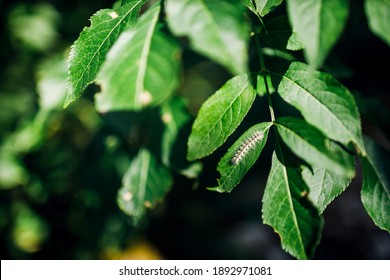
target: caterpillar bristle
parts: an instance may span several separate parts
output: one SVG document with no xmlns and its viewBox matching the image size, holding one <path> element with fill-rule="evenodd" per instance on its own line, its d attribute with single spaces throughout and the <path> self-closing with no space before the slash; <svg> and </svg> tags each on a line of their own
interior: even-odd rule
<svg viewBox="0 0 390 280">
<path fill-rule="evenodd" d="M 259 131 L 256 132 L 246 140 L 241 145 L 232 157 L 231 162 L 234 165 L 238 165 L 251 149 L 255 146 L 257 142 L 261 141 L 263 138 L 263 133 Z"/>
</svg>

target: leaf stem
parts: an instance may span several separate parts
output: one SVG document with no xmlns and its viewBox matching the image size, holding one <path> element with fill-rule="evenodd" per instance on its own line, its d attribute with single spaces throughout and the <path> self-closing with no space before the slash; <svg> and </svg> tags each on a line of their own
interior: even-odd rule
<svg viewBox="0 0 390 280">
<path fill-rule="evenodd" d="M 255 39 L 257 50 L 259 56 L 259 60 L 261 69 L 261 74 L 264 80 L 265 87 L 268 106 L 270 112 L 271 120 L 273 123 L 275 120 L 275 116 L 272 101 L 270 94 L 270 92 L 268 82 L 265 74 L 264 74 L 266 71 L 264 60 L 261 50 L 260 43 L 258 38 L 255 34 Z"/>
</svg>

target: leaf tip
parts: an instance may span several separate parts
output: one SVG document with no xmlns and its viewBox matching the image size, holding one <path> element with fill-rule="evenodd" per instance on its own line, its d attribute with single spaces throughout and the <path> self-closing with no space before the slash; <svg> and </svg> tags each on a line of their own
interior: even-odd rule
<svg viewBox="0 0 390 280">
<path fill-rule="evenodd" d="M 70 95 L 67 95 L 63 106 L 63 109 L 66 109 L 69 105 L 75 101 L 75 99 L 71 97 L 68 96 Z"/>
<path fill-rule="evenodd" d="M 197 150 L 194 144 L 194 137 L 192 133 L 189 137 L 187 144 L 187 155 L 186 157 L 188 161 L 194 161 L 202 158 L 203 157 L 200 153 L 198 149 Z"/>
<path fill-rule="evenodd" d="M 220 186 L 216 187 L 208 187 L 207 190 L 214 191 L 220 193 L 224 193 L 227 191 L 225 190 Z"/>
<path fill-rule="evenodd" d="M 359 145 L 355 143 L 353 144 L 355 149 L 356 153 L 362 157 L 366 157 L 367 156 L 367 152 L 366 152 L 364 144 L 363 145 Z"/>
<path fill-rule="evenodd" d="M 196 161 L 194 160 L 198 159 L 194 153 L 190 152 L 188 152 L 187 155 L 187 157 L 186 157 L 188 161 Z"/>
</svg>

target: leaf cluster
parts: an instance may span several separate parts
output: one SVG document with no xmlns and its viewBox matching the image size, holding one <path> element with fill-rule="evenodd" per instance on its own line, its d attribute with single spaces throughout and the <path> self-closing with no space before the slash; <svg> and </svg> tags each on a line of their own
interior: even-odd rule
<svg viewBox="0 0 390 280">
<path fill-rule="evenodd" d="M 246 0 L 238 1 L 172 0 L 160 1 L 127 0 L 116 8 L 101 10 L 91 17 L 91 25 L 83 30 L 71 49 L 68 66 L 69 70 L 66 106 L 80 97 L 87 86 L 95 81 L 101 91 L 95 95 L 95 109 L 108 118 L 127 111 L 131 116 L 130 121 L 136 123 L 141 132 L 128 141 L 138 147 L 136 154 L 129 155 L 129 163 L 123 176 L 122 188 L 118 191 L 118 203 L 121 209 L 133 218 L 134 223 L 138 223 L 147 208 L 152 207 L 167 194 L 173 183 L 172 174 L 176 173 L 196 179 L 202 170 L 200 160 L 212 154 L 226 143 L 242 124 L 257 99 L 265 99 L 269 109 L 268 121 L 258 121 L 242 133 L 221 158 L 217 167 L 220 177 L 212 190 L 229 193 L 237 186 L 259 158 L 266 144 L 273 150 L 271 166 L 262 201 L 262 219 L 279 234 L 283 248 L 297 259 L 311 259 L 320 240 L 323 226 L 322 214 L 330 203 L 345 190 L 356 175 L 356 162 L 363 162 L 362 201 L 368 213 L 378 227 L 390 232 L 390 187 L 383 163 L 389 154 L 362 133 L 360 113 L 354 96 L 351 91 L 324 69 L 327 59 L 345 29 L 350 11 L 348 0 L 278 0 Z M 231 78 L 203 102 L 193 123 L 188 101 L 181 92 L 182 58 L 188 52 L 199 55 L 226 69 Z M 390 5 L 385 1 L 365 0 L 365 10 L 370 30 L 389 45 L 388 30 L 390 14 Z M 299 113 L 294 115 L 274 107 L 275 95 Z M 272 129 L 274 144 L 268 139 Z"/>
</svg>

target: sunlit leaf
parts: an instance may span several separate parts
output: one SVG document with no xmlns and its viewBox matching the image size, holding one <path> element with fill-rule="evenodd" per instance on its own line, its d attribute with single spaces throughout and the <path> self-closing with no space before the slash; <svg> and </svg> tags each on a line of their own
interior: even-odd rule
<svg viewBox="0 0 390 280">
<path fill-rule="evenodd" d="M 61 57 L 59 58 L 53 58 L 47 61 L 41 65 L 38 73 L 37 86 L 38 93 L 39 97 L 39 102 L 41 109 L 45 109 L 49 110 L 61 108 L 65 100 L 66 92 L 67 73 L 66 70 L 66 60 Z"/>
<path fill-rule="evenodd" d="M 230 80 L 220 89 L 215 93 L 203 104 L 193 125 L 191 134 L 188 141 L 188 148 L 187 159 L 192 160 L 199 159 L 210 154 L 216 149 L 223 144 L 226 140 L 235 130 L 249 111 L 256 96 L 256 92 L 253 87 L 249 75 L 241 75 L 235 77 Z"/>
<path fill-rule="evenodd" d="M 386 0 L 365 0 L 365 12 L 368 20 L 368 24 L 372 32 L 383 40 L 390 46 L 390 1 Z"/>
<path fill-rule="evenodd" d="M 10 33 L 13 39 L 33 50 L 43 52 L 51 49 L 59 39 L 59 35 L 57 29 L 58 23 L 60 19 L 60 15 L 58 11 L 56 11 L 54 7 L 48 3 L 37 4 L 31 5 L 29 0 L 23 4 L 17 3 L 14 5 L 8 16 L 9 22 Z"/>
<path fill-rule="evenodd" d="M 283 248 L 293 256 L 300 259 L 307 259 L 312 257 L 315 249 L 320 239 L 322 228 L 322 220 L 317 211 L 311 204 L 307 197 L 308 189 L 304 182 L 295 168 L 288 167 L 284 162 L 283 156 L 274 153 L 272 157 L 272 167 L 267 182 L 263 197 L 263 202 L 262 213 L 264 223 L 269 225 L 274 228 L 275 232 L 279 234 Z"/>
<path fill-rule="evenodd" d="M 251 2 L 252 6 L 256 12 L 262 17 L 266 15 L 272 11 L 284 1 L 282 0 L 252 0 L 254 1 L 249 0 L 245 2 Z"/>
<path fill-rule="evenodd" d="M 367 150 L 367 157 L 362 158 L 363 168 L 363 185 L 361 193 L 361 199 L 366 210 L 377 226 L 384 230 L 390 231 L 390 179 L 388 167 L 390 163 L 390 152 L 378 145 L 373 141 L 368 138 L 365 138 L 365 142 Z"/>
<path fill-rule="evenodd" d="M 235 0 L 215 1 L 193 0 L 167 0 L 166 5 L 167 21 L 170 28 L 175 35 L 180 36 L 188 36 L 192 47 L 196 51 L 223 65 L 234 74 L 241 74 L 246 72 L 248 59 L 247 54 L 248 50 L 249 32 L 248 24 L 244 15 L 244 7 L 240 2 Z"/>
<path fill-rule="evenodd" d="M 15 213 L 15 220 L 12 224 L 12 235 L 13 241 L 18 248 L 26 252 L 32 253 L 36 252 L 40 250 L 46 238 L 48 237 L 50 230 L 49 226 L 41 216 L 32 209 L 31 210 L 27 204 L 19 204 L 13 210 Z"/>
<path fill-rule="evenodd" d="M 237 141 L 231 146 L 227 152 L 221 159 L 218 164 L 217 170 L 221 174 L 221 178 L 218 181 L 219 186 L 213 189 L 220 192 L 231 192 L 235 186 L 237 186 L 249 170 L 257 160 L 261 153 L 267 140 L 269 129 L 273 124 L 269 122 L 265 122 L 253 126 L 243 133 Z"/>
<path fill-rule="evenodd" d="M 0 152 L 0 189 L 10 189 L 18 186 L 27 183 L 29 176 L 28 172 L 25 168 L 22 161 L 15 156 L 11 151 L 7 151 L 7 147 L 1 147 Z"/>
<path fill-rule="evenodd" d="M 69 71 L 67 90 L 67 97 L 65 103 L 65 107 L 80 97 L 86 86 L 94 81 L 99 70 L 105 59 L 107 53 L 118 37 L 123 30 L 136 21 L 140 8 L 145 1 L 141 0 L 132 1 L 125 5 L 114 10 L 107 9 L 101 10 L 91 17 L 91 26 L 84 29 L 73 45 L 70 52 L 68 65 Z"/>
<path fill-rule="evenodd" d="M 317 128 L 329 138 L 338 141 L 347 146 L 352 142 L 358 152 L 364 155 L 365 153 L 362 137 L 360 121 L 360 116 L 354 98 L 347 88 L 346 88 L 329 74 L 312 70 L 308 65 L 298 62 L 292 62 L 286 71 L 279 69 L 270 71 L 273 75 L 274 81 L 278 89 L 280 96 L 287 102 L 297 108 L 308 122 Z"/>
<path fill-rule="evenodd" d="M 158 21 L 160 14 L 160 5 L 155 5 L 143 14 L 134 26 L 121 34 L 117 41 L 108 54 L 106 59 L 98 75 L 97 81 L 101 88 L 101 93 L 96 95 L 96 103 L 97 109 L 101 112 L 125 110 L 133 110 L 137 111 L 149 106 L 156 105 L 171 95 L 175 89 L 178 83 L 178 74 L 180 63 L 180 52 L 176 43 L 161 31 Z"/>
<path fill-rule="evenodd" d="M 118 193 L 118 205 L 125 213 L 132 217 L 134 224 L 138 223 L 144 214 L 147 208 L 151 208 L 165 196 L 172 186 L 172 180 L 170 172 L 163 166 L 156 161 L 151 153 L 147 150 L 141 149 L 137 156 L 134 158 L 122 180 L 122 186 Z"/>
<path fill-rule="evenodd" d="M 354 167 L 349 160 L 346 159 L 341 152 L 337 152 L 334 148 L 332 149 L 329 148 L 330 144 L 324 135 L 317 129 L 301 119 L 290 117 L 281 117 L 276 120 L 276 127 L 280 136 L 285 144 L 290 148 L 292 152 L 313 166 L 320 166 L 345 177 L 350 177 L 354 175 Z"/>
<path fill-rule="evenodd" d="M 320 214 L 322 213 L 331 202 L 347 188 L 350 183 L 352 178 L 343 177 L 328 171 L 324 168 L 315 168 L 312 172 L 308 167 L 304 166 L 302 172 L 302 177 L 309 189 L 308 197 L 313 204 L 318 210 Z"/>
<path fill-rule="evenodd" d="M 346 24 L 349 13 L 348 0 L 295 0 L 291 1 L 287 1 L 288 13 L 294 30 L 298 35 L 305 48 L 305 52 L 307 60 L 314 68 L 320 68 L 341 34 Z"/>
</svg>

